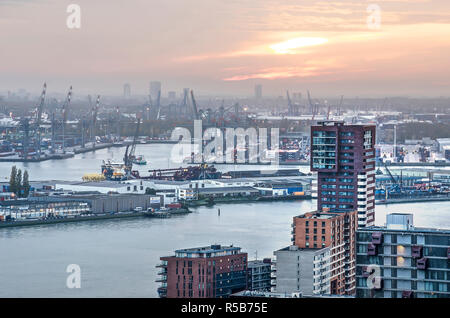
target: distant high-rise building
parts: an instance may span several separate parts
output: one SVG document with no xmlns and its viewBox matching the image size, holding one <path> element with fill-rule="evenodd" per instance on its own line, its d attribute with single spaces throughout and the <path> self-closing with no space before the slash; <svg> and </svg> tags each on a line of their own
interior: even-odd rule
<svg viewBox="0 0 450 318">
<path fill-rule="evenodd" d="M 176 99 L 176 92 L 174 91 L 170 91 L 169 90 L 168 95 L 169 102 L 174 102 Z"/>
<path fill-rule="evenodd" d="M 129 83 L 125 83 L 123 87 L 123 94 L 124 98 L 128 98 L 131 97 L 131 87 Z"/>
<path fill-rule="evenodd" d="M 247 253 L 241 252 L 241 247 L 214 245 L 204 247 L 176 250 L 174 256 L 161 257 L 161 264 L 156 266 L 162 269 L 159 274 L 161 278 L 157 280 L 162 285 L 157 289 L 161 298 L 223 298 L 228 297 L 233 293 L 246 289 L 247 283 Z"/>
<path fill-rule="evenodd" d="M 255 98 L 259 100 L 260 99 L 262 98 L 262 86 L 261 84 L 257 84 L 256 86 L 255 84 Z"/>
<path fill-rule="evenodd" d="M 189 93 L 190 89 L 188 88 L 184 88 L 183 91 L 183 103 L 182 101 L 183 108 L 181 109 L 181 113 L 185 114 L 188 113 L 189 97 Z"/>
<path fill-rule="evenodd" d="M 158 97 L 159 92 L 161 92 L 161 82 L 157 81 L 152 81 L 151 83 L 150 81 L 150 86 L 149 93 L 153 101 L 157 101 L 156 100 Z"/>
<path fill-rule="evenodd" d="M 375 125 L 346 125 L 342 122 L 323 122 L 316 126 L 311 126 L 311 151 L 310 170 L 318 172 L 317 189 L 318 203 L 318 211 L 328 208 L 333 210 L 352 211 L 358 211 L 358 225 L 361 227 L 374 225 L 375 213 Z"/>
<path fill-rule="evenodd" d="M 450 298 L 450 230 L 443 230 L 432 228 L 420 228 L 414 227 L 412 214 L 399 213 L 387 214 L 385 227 L 370 227 L 357 229 L 356 296 L 358 298 Z"/>
</svg>

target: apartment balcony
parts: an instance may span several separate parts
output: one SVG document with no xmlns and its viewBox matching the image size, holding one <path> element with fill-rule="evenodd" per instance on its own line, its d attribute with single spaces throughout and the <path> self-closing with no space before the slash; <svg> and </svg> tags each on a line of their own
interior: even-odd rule
<svg viewBox="0 0 450 318">
<path fill-rule="evenodd" d="M 362 269 L 362 276 L 366 278 L 370 276 L 370 274 L 368 270 L 368 266 L 363 266 Z"/>
<path fill-rule="evenodd" d="M 369 245 L 368 244 L 367 255 L 372 256 L 378 255 L 377 254 L 377 250 L 375 245 L 371 243 Z"/>
<path fill-rule="evenodd" d="M 376 233 L 372 233 L 372 244 L 373 244 L 377 245 L 382 243 L 383 239 L 383 234 L 380 232 L 374 232 Z"/>
<path fill-rule="evenodd" d="M 402 291 L 402 298 L 414 298 L 413 295 L 414 297 L 414 293 L 411 291 Z"/>
<path fill-rule="evenodd" d="M 167 293 L 167 286 L 161 286 L 157 288 L 157 292 L 160 294 L 160 298 L 162 293 L 163 294 L 166 295 Z"/>
<path fill-rule="evenodd" d="M 423 250 L 422 246 L 412 246 L 411 249 L 411 256 L 414 258 L 421 258 L 422 256 L 422 250 Z"/>
<path fill-rule="evenodd" d="M 155 266 L 158 268 L 167 268 L 168 264 L 168 263 L 167 261 L 163 261 Z"/>
<path fill-rule="evenodd" d="M 427 268 L 428 262 L 427 263 L 428 259 L 425 257 L 422 258 L 417 260 L 417 269 L 420 269 L 425 270 Z"/>
<path fill-rule="evenodd" d="M 163 276 L 155 280 L 155 282 L 167 283 L 167 276 Z"/>
</svg>

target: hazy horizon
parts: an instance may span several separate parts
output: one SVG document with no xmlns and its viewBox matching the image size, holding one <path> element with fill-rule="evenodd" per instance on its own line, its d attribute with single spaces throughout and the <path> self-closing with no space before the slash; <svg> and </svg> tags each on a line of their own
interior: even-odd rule
<svg viewBox="0 0 450 318">
<path fill-rule="evenodd" d="M 342 0 L 338 1 L 274 0 L 190 0 L 131 0 L 123 2 L 77 0 L 67 1 L 45 0 L 0 0 L 0 92 L 22 88 L 34 94 L 40 93 L 43 82 L 47 82 L 49 93 L 65 93 L 71 84 L 76 95 L 96 94 L 121 96 L 124 83 L 130 83 L 132 95 L 147 95 L 150 81 L 161 81 L 164 96 L 169 91 L 179 92 L 185 87 L 193 88 L 198 96 L 253 96 L 256 83 L 263 85 L 263 96 L 284 96 L 286 89 L 304 94 L 309 89 L 314 96 L 382 97 L 386 96 L 427 97 L 450 96 L 450 2 L 443 0 L 374 0 L 370 1 Z M 67 6 L 72 3 L 81 5 L 81 29 L 70 29 L 66 26 Z M 366 10 L 369 4 L 377 4 L 381 9 L 380 29 L 370 29 L 366 20 L 372 14 Z"/>
</svg>

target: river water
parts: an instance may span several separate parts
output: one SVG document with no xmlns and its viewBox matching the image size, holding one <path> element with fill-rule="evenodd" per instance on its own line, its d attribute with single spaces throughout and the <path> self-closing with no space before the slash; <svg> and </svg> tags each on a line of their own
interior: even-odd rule
<svg viewBox="0 0 450 318">
<path fill-rule="evenodd" d="M 231 244 L 242 247 L 249 255 L 249 259 L 273 257 L 273 251 L 290 245 L 292 217 L 315 209 L 316 200 L 301 201 L 269 202 L 217 205 L 213 207 L 198 207 L 191 214 L 164 219 L 139 218 L 124 220 L 109 220 L 4 229 L 0 229 L 0 297 L 157 297 L 157 277 L 159 257 L 173 254 L 175 249 L 216 244 Z M 48 161 L 39 163 L 16 164 L 20 169 L 28 168 L 32 180 L 80 180 L 84 173 L 98 172 L 102 159 L 114 158 L 120 161 L 124 148 L 113 148 L 79 155 L 67 160 Z M 428 203 L 396 204 L 376 207 L 376 225 L 384 225 L 386 213 L 397 212 L 413 213 L 415 226 L 450 228 L 450 205 L 446 202 Z M 180 166 L 169 161 L 170 145 L 149 145 L 138 147 L 138 153 L 145 155 L 149 163 L 148 169 Z M 66 287 L 67 267 L 72 263 L 81 267 L 81 289 L 70 289 Z M 9 175 L 11 164 L 0 163 L 0 176 Z M 220 166 L 224 171 L 235 167 Z M 257 167 L 245 166 L 246 170 Z M 221 211 L 220 217 L 217 212 L 218 207 Z"/>
</svg>

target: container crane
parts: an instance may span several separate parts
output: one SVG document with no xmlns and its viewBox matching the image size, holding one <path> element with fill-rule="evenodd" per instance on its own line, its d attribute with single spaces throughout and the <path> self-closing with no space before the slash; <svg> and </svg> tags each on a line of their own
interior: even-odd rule
<svg viewBox="0 0 450 318">
<path fill-rule="evenodd" d="M 191 90 L 191 97 L 193 105 L 194 119 L 197 120 L 199 119 L 199 115 L 198 113 L 196 101 L 195 99 L 193 90 Z"/>
<path fill-rule="evenodd" d="M 41 153 L 41 137 L 40 126 L 43 109 L 45 100 L 46 92 L 47 85 L 44 83 L 42 92 L 40 98 L 40 102 L 38 106 L 37 112 L 36 125 L 36 130 L 38 139 L 37 142 L 37 150 L 38 156 L 40 159 Z"/>
<path fill-rule="evenodd" d="M 124 160 L 124 169 L 126 177 L 127 178 L 131 177 L 132 167 L 133 161 L 135 157 L 135 153 L 138 135 L 139 135 L 139 130 L 141 118 L 138 118 L 137 122 L 136 129 L 131 146 L 129 145 L 126 146 L 126 150 L 125 152 L 123 162 Z"/>
<path fill-rule="evenodd" d="M 341 95 L 340 103 L 339 104 L 337 110 L 337 116 L 341 116 L 341 108 L 343 101 L 344 95 Z"/>
<path fill-rule="evenodd" d="M 100 95 L 97 95 L 97 98 L 95 106 L 92 109 L 91 130 L 90 128 L 90 138 L 93 143 L 93 148 L 95 144 L 94 140 L 95 138 L 95 130 L 97 121 L 97 117 L 99 108 L 100 100 Z M 91 105 L 91 99 L 89 94 L 89 99 Z"/>
<path fill-rule="evenodd" d="M 69 91 L 67 95 L 66 101 L 64 102 L 62 112 L 62 147 L 64 153 L 65 151 L 65 128 L 68 116 L 68 110 L 70 105 L 72 94 L 72 86 L 70 86 Z"/>
<path fill-rule="evenodd" d="M 312 120 L 314 120 L 315 116 L 318 112 L 318 103 L 317 101 L 314 105 L 311 99 L 309 89 L 307 92 L 309 104 L 310 104 L 312 116 Z"/>
<path fill-rule="evenodd" d="M 291 99 L 289 93 L 288 89 L 286 92 L 288 104 L 288 115 L 294 115 L 294 110 Z"/>
</svg>

